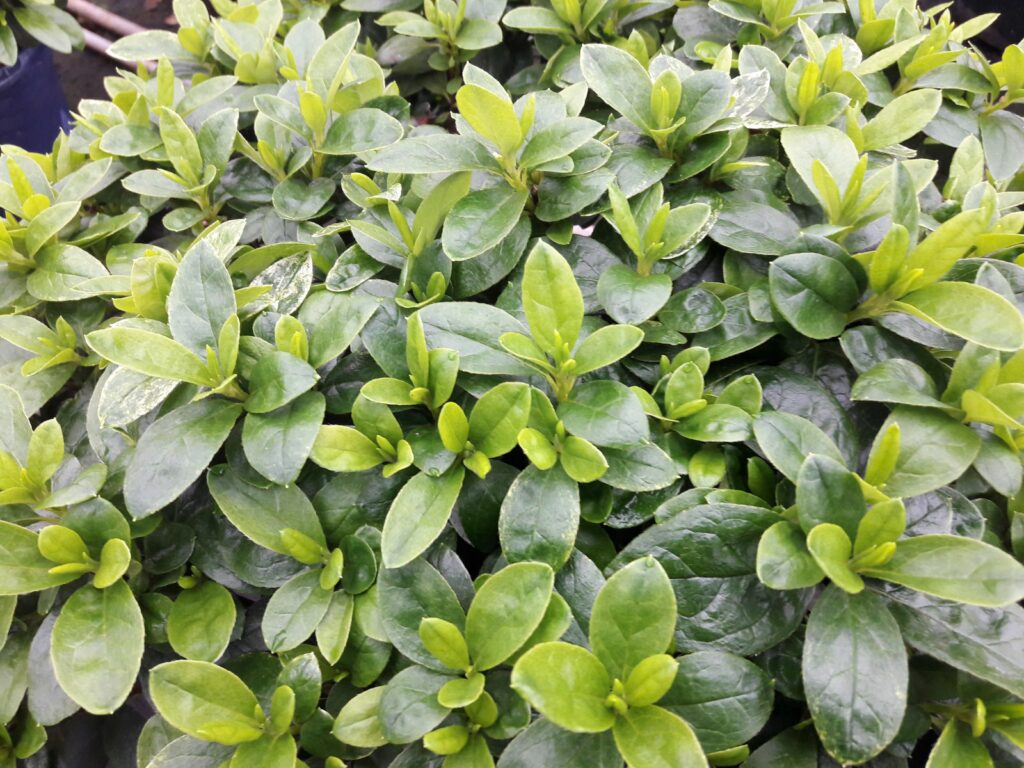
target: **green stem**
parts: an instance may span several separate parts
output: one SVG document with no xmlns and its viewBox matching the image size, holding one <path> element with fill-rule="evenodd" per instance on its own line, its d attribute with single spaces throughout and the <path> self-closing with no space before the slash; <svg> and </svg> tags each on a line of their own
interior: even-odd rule
<svg viewBox="0 0 1024 768">
<path fill-rule="evenodd" d="M 847 314 L 846 320 L 847 324 L 870 318 L 876 317 L 887 312 L 894 299 L 886 295 L 877 295 L 870 298 L 854 310 Z"/>
</svg>

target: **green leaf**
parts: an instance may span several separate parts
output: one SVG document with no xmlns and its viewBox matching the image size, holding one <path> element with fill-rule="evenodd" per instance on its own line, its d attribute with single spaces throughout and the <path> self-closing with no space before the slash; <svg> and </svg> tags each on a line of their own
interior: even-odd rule
<svg viewBox="0 0 1024 768">
<path fill-rule="evenodd" d="M 468 612 L 466 622 L 466 639 L 475 670 L 485 671 L 500 664 L 520 649 L 541 623 L 549 602 L 554 581 L 554 571 L 547 564 L 522 562 L 509 565 L 490 577 L 477 592 Z"/>
<path fill-rule="evenodd" d="M 859 523 L 854 541 L 854 555 L 859 555 L 873 547 L 892 542 L 896 542 L 904 533 L 906 526 L 906 511 L 901 500 L 889 500 L 874 504 L 867 512 Z"/>
<path fill-rule="evenodd" d="M 602 482 L 612 487 L 633 492 L 642 492 L 658 490 L 672 485 L 678 477 L 678 470 L 672 458 L 655 444 L 639 444 L 621 448 L 603 448 L 602 452 L 608 464 L 608 468 L 601 477 Z"/>
<path fill-rule="evenodd" d="M 922 132 L 937 114 L 942 103 L 942 91 L 929 89 L 919 89 L 893 99 L 863 127 L 863 150 L 875 150 L 905 141 Z"/>
<path fill-rule="evenodd" d="M 335 472 L 358 472 L 377 466 L 384 460 L 375 442 L 355 428 L 341 425 L 321 425 L 312 447 L 310 458 L 318 465 Z"/>
<path fill-rule="evenodd" d="M 125 474 L 124 487 L 125 503 L 130 514 L 137 519 L 147 517 L 167 505 L 183 493 L 202 473 L 223 444 L 241 412 L 241 406 L 217 399 L 206 399 L 181 407 L 158 420 L 143 434 Z"/>
<path fill-rule="evenodd" d="M 702 651 L 681 657 L 672 687 L 659 701 L 659 705 L 680 717 L 692 727 L 706 752 L 720 751 L 746 742 L 756 736 L 771 715 L 774 693 L 773 681 L 769 674 L 753 663 L 733 654 L 716 651 Z"/>
<path fill-rule="evenodd" d="M 131 327 L 113 327 L 89 333 L 86 339 L 90 347 L 103 358 L 124 367 L 140 373 L 158 378 L 181 380 L 201 386 L 212 386 L 216 384 L 206 366 L 181 343 L 160 334 Z"/>
<path fill-rule="evenodd" d="M 547 8 L 526 6 L 510 9 L 502 19 L 502 24 L 509 28 L 519 29 L 525 32 L 536 34 L 572 35 L 572 28 L 552 10 Z"/>
<path fill-rule="evenodd" d="M 950 535 L 934 534 L 908 538 L 899 542 L 894 556 L 885 565 L 863 569 L 864 574 L 899 584 L 942 598 L 979 606 L 998 607 L 1010 605 L 1024 598 L 1024 567 L 1010 555 L 991 545 L 981 541 Z"/>
<path fill-rule="evenodd" d="M 38 545 L 38 534 L 15 524 L 0 520 L 0 596 L 27 594 L 58 586 L 74 580 L 79 574 L 52 574 L 48 572 L 55 564 L 40 553 Z"/>
<path fill-rule="evenodd" d="M 652 558 L 648 557 L 636 561 L 615 573 L 606 583 L 595 600 L 590 622 L 589 638 L 592 649 L 612 676 L 623 680 L 638 663 L 647 657 L 666 652 L 672 643 L 675 624 L 675 596 L 669 579 L 661 565 Z"/>
<path fill-rule="evenodd" d="M 610 365 L 627 356 L 643 341 L 643 330 L 630 325 L 611 325 L 604 326 L 587 336 L 576 349 L 573 356 L 576 362 L 575 375 L 582 375 Z"/>
<path fill-rule="evenodd" d="M 425 551 L 441 534 L 446 526 L 462 486 L 465 472 L 461 465 L 457 465 L 443 475 L 437 476 L 420 473 L 410 480 L 401 490 L 389 509 L 383 528 L 381 548 L 384 565 L 388 568 L 398 568 L 409 563 Z"/>
<path fill-rule="evenodd" d="M 601 124 L 589 119 L 580 117 L 569 117 L 537 131 L 524 147 L 519 159 L 519 164 L 525 168 L 534 168 L 570 155 L 585 144 L 601 130 Z"/>
<path fill-rule="evenodd" d="M 782 590 L 805 588 L 818 584 L 825 575 L 807 548 L 805 533 L 801 528 L 788 521 L 782 520 L 769 527 L 762 537 L 757 550 L 757 575 L 761 582 L 770 588 Z"/>
<path fill-rule="evenodd" d="M 150 695 L 160 715 L 173 727 L 198 739 L 230 745 L 256 740 L 261 737 L 264 715 L 255 695 L 238 676 L 227 670 L 207 662 L 195 661 L 173 661 L 153 667 L 149 676 Z"/>
<path fill-rule="evenodd" d="M 284 219 L 291 221 L 306 221 L 316 216 L 324 210 L 336 188 L 335 182 L 329 179 L 321 178 L 309 180 L 292 177 L 278 184 L 273 191 L 272 200 L 275 211 Z"/>
<path fill-rule="evenodd" d="M 419 632 L 423 619 L 430 617 L 444 620 L 461 629 L 465 624 L 465 614 L 451 586 L 437 570 L 423 559 L 418 559 L 399 569 L 382 569 L 378 580 L 381 619 L 389 639 L 399 652 L 423 666 L 439 671 L 451 671 L 424 648 Z"/>
<path fill-rule="evenodd" d="M 559 766 L 563 768 L 621 768 L 622 760 L 615 746 L 612 734 L 608 731 L 601 733 L 575 733 L 564 730 L 545 718 L 538 718 L 507 745 L 498 763 L 499 768 L 535 768 L 539 766 Z M 543 10 L 525 7 L 514 10 Z"/>
<path fill-rule="evenodd" d="M 651 705 L 660 700 L 670 689 L 676 677 L 678 663 L 670 654 L 652 655 L 643 660 L 629 673 L 624 686 L 625 699 L 630 707 L 643 707 Z"/>
<path fill-rule="evenodd" d="M 808 534 L 807 547 L 818 566 L 832 582 L 851 594 L 860 593 L 864 588 L 864 583 L 860 576 L 851 570 L 849 563 L 852 555 L 852 542 L 843 529 L 837 525 L 829 523 L 823 523 L 814 527 Z"/>
<path fill-rule="evenodd" d="M 161 138 L 167 151 L 167 156 L 178 175 L 187 181 L 190 186 L 197 186 L 204 172 L 204 163 L 195 135 L 178 114 L 170 109 L 159 109 L 159 127 Z"/>
<path fill-rule="evenodd" d="M 770 293 L 773 305 L 792 326 L 802 334 L 814 339 L 834 338 L 842 333 L 846 324 L 846 313 L 855 306 L 860 293 L 854 279 L 849 272 L 838 260 L 815 253 L 794 253 L 774 260 L 769 267 Z"/>
<path fill-rule="evenodd" d="M 566 344 L 571 352 L 579 335 L 584 313 L 583 297 L 570 266 L 563 256 L 543 241 L 539 241 L 528 256 L 525 266 L 522 291 L 524 312 L 533 338 L 548 355 L 557 356 L 561 351 Z"/>
<path fill-rule="evenodd" d="M 875 401 L 935 408 L 946 408 L 945 404 L 938 399 L 938 392 L 935 383 L 928 373 L 918 365 L 908 360 L 893 359 L 882 361 L 858 377 L 851 391 L 851 398 L 860 401 Z"/>
<path fill-rule="evenodd" d="M 914 291 L 903 297 L 894 306 L 961 338 L 992 349 L 1014 352 L 1024 346 L 1024 321 L 1019 310 L 1005 298 L 979 285 L 957 282 L 939 282 Z"/>
<path fill-rule="evenodd" d="M 586 45 L 581 50 L 580 65 L 587 84 L 604 102 L 643 130 L 652 125 L 651 104 L 651 78 L 637 60 L 624 50 L 607 45 Z"/>
<path fill-rule="evenodd" d="M 725 201 L 709 237 L 723 246 L 747 253 L 770 256 L 787 254 L 801 235 L 800 227 L 793 215 L 762 203 L 726 197 Z M 750 221 L 758 221 L 757 229 L 750 227 Z"/>
<path fill-rule="evenodd" d="M 22 398 L 16 390 L 7 385 L 0 384 L 0 448 L 15 457 L 23 465 L 27 460 L 27 453 L 32 431 L 32 427 L 26 414 Z"/>
<path fill-rule="evenodd" d="M 266 478 L 280 485 L 289 485 L 297 479 L 318 438 L 325 411 L 325 400 L 323 395 L 317 392 L 307 392 L 281 408 L 262 414 L 251 413 L 245 418 L 242 433 L 242 446 L 249 464 Z"/>
<path fill-rule="evenodd" d="M 300 310 L 298 319 L 313 326 L 310 340 L 308 362 L 315 368 L 319 368 L 342 354 L 352 343 L 381 304 L 374 296 L 354 294 L 339 294 L 328 291 L 310 296 Z"/>
<path fill-rule="evenodd" d="M 938 599 L 909 589 L 892 585 L 882 585 L 889 607 L 899 624 L 905 641 L 913 648 L 972 675 L 1002 687 L 1018 696 L 1024 695 L 1024 661 L 1018 651 L 1024 635 L 1024 610 L 1017 606 L 997 609 L 977 607 Z"/>
<path fill-rule="evenodd" d="M 482 144 L 471 138 L 453 134 L 437 133 L 408 138 L 384 149 L 375 155 L 367 166 L 372 170 L 390 173 L 449 173 L 478 170 L 500 172 L 498 164 Z"/>
<path fill-rule="evenodd" d="M 456 94 L 456 100 L 460 114 L 475 131 L 497 148 L 500 154 L 506 157 L 513 157 L 523 141 L 523 136 L 519 121 L 511 102 L 507 96 L 503 98 L 487 88 L 468 82 L 460 88 Z"/>
<path fill-rule="evenodd" d="M 289 651 L 297 647 L 311 637 L 327 612 L 332 600 L 332 592 L 321 587 L 319 570 L 297 574 L 276 591 L 269 601 L 262 619 L 261 627 L 263 638 L 272 653 Z"/>
<path fill-rule="evenodd" d="M 568 476 L 579 483 L 586 483 L 595 481 L 604 476 L 609 466 L 607 461 L 601 451 L 589 441 L 570 434 L 563 443 L 559 458 L 562 467 Z"/>
<path fill-rule="evenodd" d="M 82 204 L 78 202 L 63 202 L 54 204 L 31 220 L 25 231 L 25 246 L 29 257 L 33 256 L 77 216 Z"/>
<path fill-rule="evenodd" d="M 178 267 L 167 300 L 167 312 L 170 329 L 175 339 L 201 358 L 205 358 L 207 346 L 218 351 L 218 338 L 223 325 L 236 310 L 233 286 L 227 269 L 212 247 L 204 241 L 190 249 Z"/>
<path fill-rule="evenodd" d="M 328 663 L 336 664 L 341 657 L 348 643 L 354 616 L 354 599 L 342 590 L 334 593 L 327 611 L 324 617 L 316 629 L 316 645 L 321 654 Z"/>
<path fill-rule="evenodd" d="M 840 130 L 827 126 L 804 126 L 785 128 L 781 133 L 781 141 L 793 167 L 810 190 L 817 190 L 813 170 L 814 164 L 817 160 L 827 169 L 836 183 L 841 193 L 847 189 L 859 160 L 859 154 L 852 140 Z"/>
<path fill-rule="evenodd" d="M 214 662 L 225 652 L 235 626 L 236 610 L 234 601 L 229 591 L 216 582 L 207 581 L 195 588 L 183 591 L 176 599 L 167 620 L 167 637 L 174 651 L 188 660 Z"/>
<path fill-rule="evenodd" d="M 249 385 L 250 393 L 245 402 L 245 408 L 250 413 L 260 414 L 269 412 L 286 405 L 313 387 L 319 378 L 315 371 L 309 364 L 290 353 L 275 351 L 263 356 L 254 367 L 249 377 Z"/>
<path fill-rule="evenodd" d="M 528 384 L 520 382 L 504 382 L 496 386 L 480 397 L 470 415 L 468 425 L 468 435 L 475 448 L 491 458 L 497 457 L 509 452 L 515 447 L 518 434 L 526 425 L 530 412 L 531 390 Z"/>
<path fill-rule="evenodd" d="M 379 686 L 361 692 L 352 698 L 344 705 L 335 721 L 332 732 L 337 739 L 347 744 L 366 749 L 376 748 L 387 742 L 381 728 L 381 721 L 378 714 L 385 687 Z"/>
<path fill-rule="evenodd" d="M 618 264 L 612 266 L 603 273 L 598 282 L 598 297 L 607 314 L 619 323 L 640 323 L 655 315 L 667 302 L 672 292 L 672 281 L 668 274 L 641 275 L 629 267 Z"/>
<path fill-rule="evenodd" d="M 513 669 L 511 681 L 512 688 L 535 709 L 561 728 L 578 733 L 600 733 L 611 728 L 616 718 L 605 702 L 611 690 L 611 678 L 601 662 L 594 654 L 581 647 L 560 642 L 549 642 L 535 646 L 518 660 Z"/>
<path fill-rule="evenodd" d="M 250 484 L 222 464 L 211 468 L 207 474 L 207 485 L 220 510 L 236 528 L 248 538 L 263 547 L 284 554 L 289 554 L 283 545 L 281 534 L 285 529 L 294 529 L 326 549 L 326 541 L 320 521 L 313 506 L 301 489 L 294 485 L 261 487 Z"/>
<path fill-rule="evenodd" d="M 0 682 L 4 683 L 0 691 L 0 714 L 6 722 L 11 722 L 17 714 L 28 685 L 28 666 L 30 658 L 30 648 L 31 636 L 27 633 L 23 632 L 14 634 L 0 651 Z M 7 757 L 11 756 L 9 751 Z"/>
<path fill-rule="evenodd" d="M 419 630 L 419 636 L 424 646 L 437 660 L 442 662 L 448 668 L 461 671 L 468 669 L 471 664 L 467 643 L 461 631 L 454 624 L 438 618 L 428 617 L 421 622 Z"/>
<path fill-rule="evenodd" d="M 63 606 L 54 626 L 51 644 L 51 652 L 56 678 L 65 692 L 88 712 L 99 715 L 111 714 L 121 706 L 135 685 L 143 655 L 144 641 L 143 615 L 126 581 L 117 580 L 110 587 L 101 590 L 87 585 L 76 591 Z"/>
<path fill-rule="evenodd" d="M 500 185 L 472 192 L 461 198 L 446 216 L 441 242 L 445 254 L 453 261 L 462 261 L 473 258 L 497 246 L 514 228 L 519 221 L 528 195 L 505 184 Z"/>
<path fill-rule="evenodd" d="M 290 768 L 295 765 L 297 757 L 297 747 L 294 737 L 289 734 L 284 734 L 276 737 L 267 734 L 258 740 L 243 743 L 238 746 L 228 768 Z"/>
<path fill-rule="evenodd" d="M 658 706 L 647 706 L 629 709 L 625 715 L 616 719 L 613 730 L 616 745 L 629 766 L 690 766 L 706 768 L 708 764 L 700 744 L 692 729 L 682 718 Z"/>
<path fill-rule="evenodd" d="M 725 319 L 725 306 L 715 294 L 701 287 L 692 287 L 674 294 L 658 313 L 658 319 L 667 326 L 681 333 L 688 334 L 709 330 L 720 324 Z"/>
<path fill-rule="evenodd" d="M 50 419 L 39 425 L 33 432 L 29 441 L 26 466 L 26 471 L 29 479 L 38 484 L 43 484 L 50 480 L 64 460 L 65 446 L 61 428 L 56 420 Z"/>
<path fill-rule="evenodd" d="M 503 333 L 522 333 L 526 330 L 515 318 L 497 307 L 473 302 L 444 302 L 430 305 L 418 311 L 430 348 L 445 348 L 455 350 L 459 355 L 460 370 L 464 372 L 497 375 L 533 375 L 535 371 L 505 351 L 498 340 Z"/>
<path fill-rule="evenodd" d="M 448 676 L 413 665 L 399 672 L 389 681 L 381 698 L 379 717 L 382 732 L 390 742 L 401 744 L 417 741 L 435 728 L 450 714 L 449 710 L 438 702 L 438 693 L 446 682 L 452 679 Z"/>
<path fill-rule="evenodd" d="M 895 497 L 913 497 L 941 487 L 961 476 L 974 461 L 980 451 L 981 441 L 975 432 L 947 415 L 928 409 L 900 406 L 895 409 L 879 430 L 875 445 L 879 444 L 892 424 L 897 424 L 900 431 L 899 451 L 893 472 L 881 487 L 887 495 Z"/>
<path fill-rule="evenodd" d="M 844 458 L 832 439 L 813 423 L 797 415 L 780 411 L 769 411 L 761 414 L 754 422 L 753 431 L 758 444 L 768 460 L 793 483 L 797 482 L 799 473 L 806 456 L 816 453 L 844 464 Z"/>
<path fill-rule="evenodd" d="M 773 768 L 779 765 L 786 765 L 795 768 L 817 768 L 819 756 L 819 745 L 814 733 L 808 728 L 791 728 L 772 738 L 752 753 L 748 761 L 744 764 L 746 768 Z"/>
<path fill-rule="evenodd" d="M 443 706 L 449 709 L 459 709 L 470 706 L 480 698 L 484 690 L 485 678 L 481 673 L 475 672 L 464 678 L 454 678 L 445 683 L 438 693 L 438 702 Z"/>
<path fill-rule="evenodd" d="M 819 523 L 832 523 L 841 527 L 852 541 L 856 538 L 859 524 L 866 513 L 866 506 L 858 478 L 840 463 L 825 456 L 809 455 L 801 468 L 797 482 L 796 498 L 800 524 L 804 531 L 809 533 Z"/>
<path fill-rule="evenodd" d="M 503 553 L 510 562 L 539 561 L 557 569 L 562 567 L 570 556 L 576 539 L 580 515 L 580 499 L 577 485 L 557 466 L 545 471 L 531 466 L 522 471 L 509 489 L 502 502 L 499 523 L 499 534 Z"/>
<path fill-rule="evenodd" d="M 990 768 L 994 765 L 986 745 L 973 735 L 970 725 L 956 719 L 950 719 L 944 727 L 938 740 L 929 755 L 925 768 Z"/>
<path fill-rule="evenodd" d="M 378 109 L 368 108 L 361 108 L 335 116 L 318 151 L 330 155 L 352 155 L 373 150 L 378 150 L 393 145 L 403 137 L 403 128 L 400 122 L 393 117 Z"/>
<path fill-rule="evenodd" d="M 559 405 L 558 414 L 568 431 L 598 446 L 621 447 L 644 442 L 650 437 L 647 417 L 636 394 L 622 383 L 609 380 L 592 380 L 577 386 L 573 389 L 569 399 Z"/>
<path fill-rule="evenodd" d="M 807 702 L 823 745 L 834 758 L 842 763 L 862 763 L 877 755 L 894 739 L 902 723 L 907 701 L 908 666 L 906 654 L 898 625 L 888 611 L 883 599 L 869 591 L 851 596 L 832 585 L 823 593 L 811 612 L 803 649 L 802 668 Z"/>
</svg>

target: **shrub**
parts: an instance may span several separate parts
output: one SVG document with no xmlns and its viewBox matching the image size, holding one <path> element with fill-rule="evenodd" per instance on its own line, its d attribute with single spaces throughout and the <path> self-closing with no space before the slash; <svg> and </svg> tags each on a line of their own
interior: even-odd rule
<svg viewBox="0 0 1024 768">
<path fill-rule="evenodd" d="M 6 146 L 0 176 L 0 339 L 0 724 L 0 765 L 84 764 L 203 768 L 428 768 L 631 768 L 861 764 L 945 768 L 1020 764 L 1024 755 L 1024 512 L 1020 495 L 1024 438 L 1023 120 L 1007 108 L 1024 99 L 1024 48 L 1011 46 L 992 64 L 970 42 L 993 17 L 955 24 L 941 7 L 925 12 L 909 1 L 804 4 L 789 0 L 636 3 L 564 0 L 506 8 L 505 0 L 246 2 L 175 0 L 180 31 L 136 34 L 113 48 L 124 61 L 160 60 L 106 81 L 109 101 L 82 101 L 74 129 L 43 156 Z M 89 715 L 106 715 L 103 743 L 75 747 L 70 725 Z"/>
</svg>

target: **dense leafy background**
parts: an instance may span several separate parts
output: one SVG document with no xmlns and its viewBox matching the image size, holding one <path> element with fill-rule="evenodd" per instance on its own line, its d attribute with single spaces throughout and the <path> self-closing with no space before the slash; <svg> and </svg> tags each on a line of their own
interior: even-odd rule
<svg viewBox="0 0 1024 768">
<path fill-rule="evenodd" d="M 1024 47 L 1011 46 L 991 61 L 971 44 L 992 17 L 955 25 L 942 6 L 924 12 L 910 0 L 713 0 L 709 2 L 346 0 L 340 3 L 250 2 L 175 0 L 179 32 L 149 31 L 114 46 L 127 68 L 106 83 L 109 100 L 81 102 L 74 129 L 43 156 L 5 146 L 0 170 L 0 690 L 0 765 L 142 768 L 544 768 L 688 768 L 692 766 L 1019 766 L 1024 757 L 1024 513 L 1020 451 L 1024 446 L 1024 172 Z"/>
</svg>

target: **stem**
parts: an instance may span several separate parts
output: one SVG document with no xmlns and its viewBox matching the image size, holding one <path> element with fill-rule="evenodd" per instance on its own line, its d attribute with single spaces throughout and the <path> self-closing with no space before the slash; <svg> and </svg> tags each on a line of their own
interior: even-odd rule
<svg viewBox="0 0 1024 768">
<path fill-rule="evenodd" d="M 240 401 L 244 401 L 247 399 L 248 395 L 235 380 L 233 380 L 219 388 L 219 393 L 226 397 Z"/>
<path fill-rule="evenodd" d="M 559 402 L 563 402 L 568 399 L 575 382 L 575 376 L 569 375 L 556 375 L 553 377 L 548 377 L 556 398 Z"/>
<path fill-rule="evenodd" d="M 894 89 L 893 93 L 896 96 L 904 95 L 912 89 L 915 83 L 915 79 L 901 78 Z"/>
<path fill-rule="evenodd" d="M 854 310 L 847 314 L 846 320 L 847 324 L 866 319 L 878 316 L 885 313 L 894 300 L 892 297 L 883 294 L 874 296 L 870 298 Z"/>
</svg>

